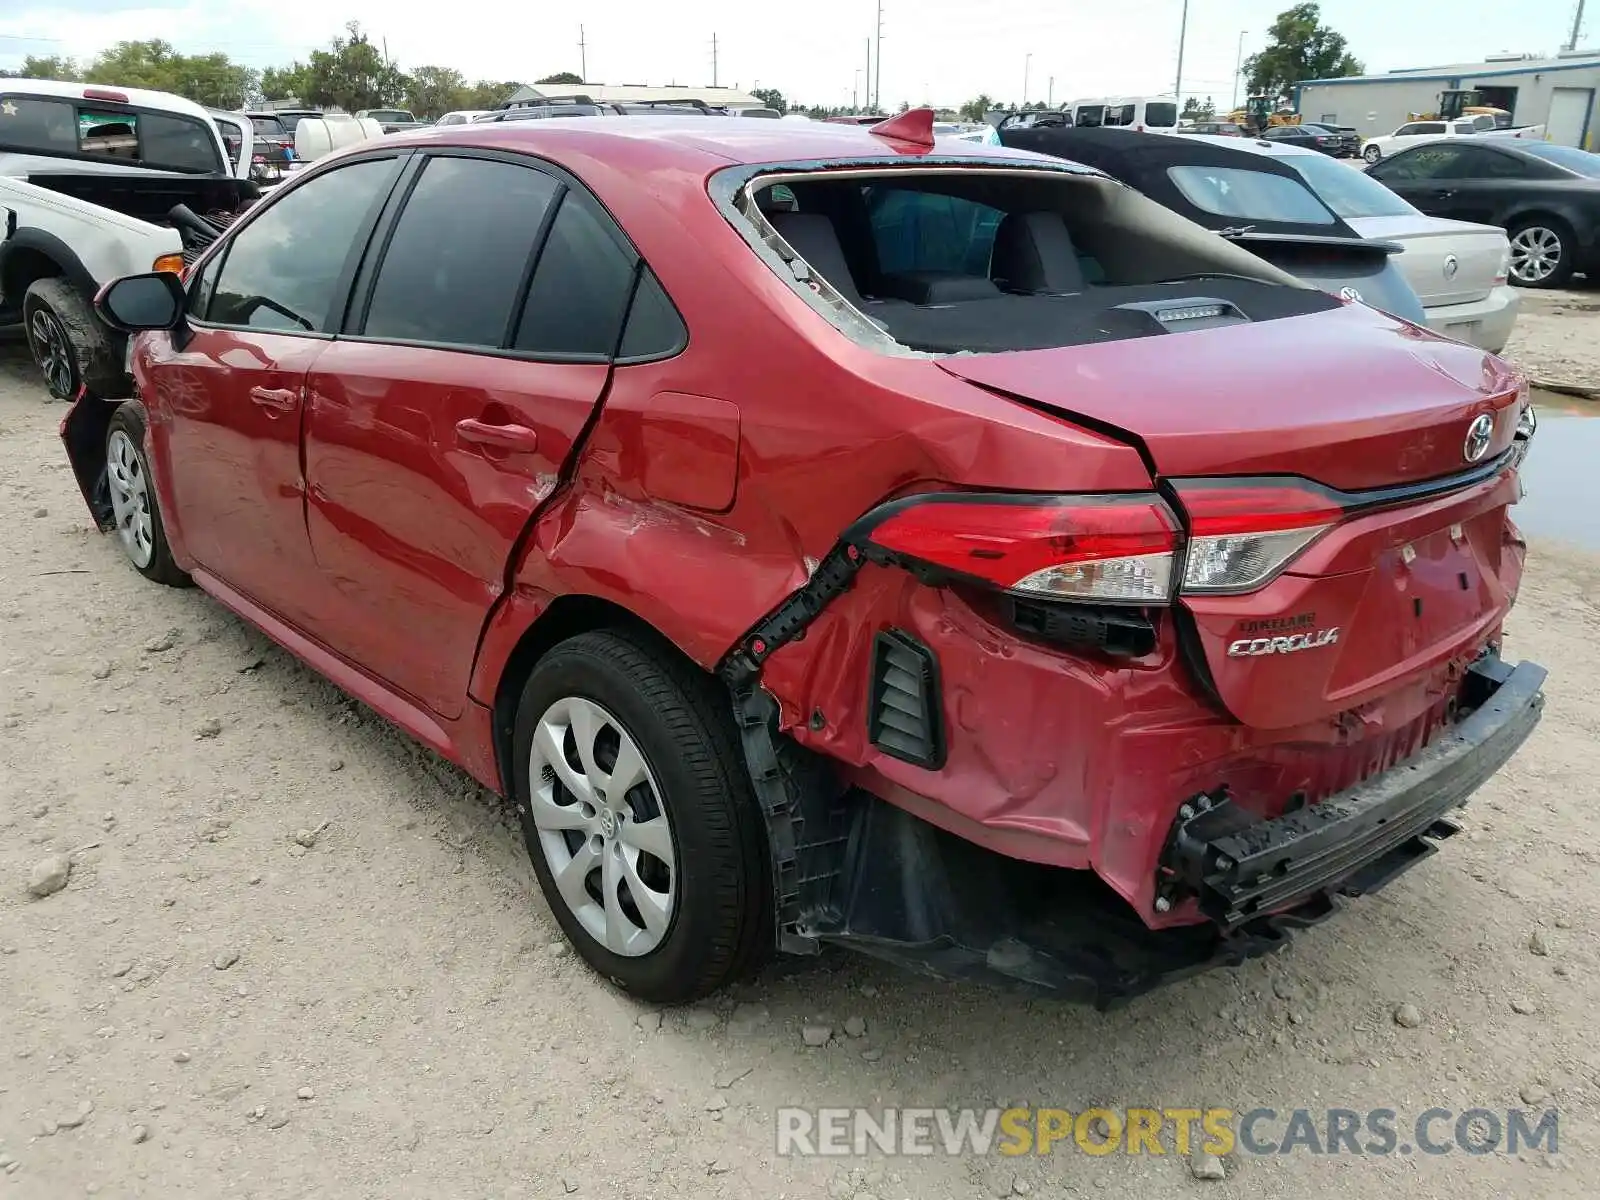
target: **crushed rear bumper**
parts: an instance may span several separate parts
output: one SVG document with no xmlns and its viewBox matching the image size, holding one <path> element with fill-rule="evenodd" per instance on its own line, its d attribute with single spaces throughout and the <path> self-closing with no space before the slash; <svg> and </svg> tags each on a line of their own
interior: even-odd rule
<svg viewBox="0 0 1600 1200">
<path fill-rule="evenodd" d="M 1093 872 L 1061 869 L 1010 859 L 948 834 L 881 800 L 853 791 L 811 823 L 828 869 L 807 872 L 816 882 L 830 881 L 797 925 L 808 941 L 846 946 L 925 974 L 1024 986 L 1109 1008 L 1170 981 L 1279 950 L 1296 931 L 1336 913 L 1342 897 L 1372 893 L 1435 850 L 1434 842 L 1456 831 L 1444 817 L 1498 770 L 1530 734 L 1542 713 L 1545 669 L 1529 662 L 1511 667 L 1490 656 L 1469 669 L 1459 700 L 1465 716 L 1421 754 L 1351 789 L 1279 819 L 1260 821 L 1223 799 L 1176 825 L 1164 864 L 1171 893 L 1185 900 L 1197 897 L 1204 921 L 1153 930 Z"/>
<path fill-rule="evenodd" d="M 1174 828 L 1166 863 L 1180 893 L 1197 894 L 1201 911 L 1225 930 L 1235 929 L 1257 916 L 1291 907 L 1310 896 L 1335 888 L 1351 895 L 1373 890 L 1434 850 L 1436 841 L 1456 831 L 1444 818 L 1490 778 L 1526 740 L 1542 715 L 1545 668 L 1526 662 L 1514 667 L 1488 656 L 1468 669 L 1460 702 L 1468 714 L 1421 753 L 1360 784 L 1277 819 L 1262 822 L 1220 796 L 1211 806 L 1188 805 L 1195 813 Z"/>
</svg>

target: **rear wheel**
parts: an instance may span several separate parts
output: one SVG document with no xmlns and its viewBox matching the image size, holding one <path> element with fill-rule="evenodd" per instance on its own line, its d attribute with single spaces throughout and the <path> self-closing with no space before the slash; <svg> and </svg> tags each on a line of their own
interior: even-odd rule
<svg viewBox="0 0 1600 1200">
<path fill-rule="evenodd" d="M 170 555 L 153 480 L 143 446 L 146 428 L 143 406 L 135 401 L 121 405 L 109 421 L 106 448 L 106 480 L 119 544 L 136 570 L 146 578 L 172 587 L 190 586 L 190 577 L 178 568 Z"/>
<path fill-rule="evenodd" d="M 657 1003 L 683 1003 L 708 995 L 753 968 L 773 942 L 764 829 L 727 713 L 714 683 L 654 639 L 628 631 L 586 633 L 557 645 L 541 659 L 523 691 L 513 730 L 514 788 L 524 835 L 540 887 L 564 932 L 587 963 L 630 993 Z"/>
<path fill-rule="evenodd" d="M 1362 149 L 1361 155 L 1368 164 L 1376 164 L 1381 160 L 1382 156 L 1381 148 L 1376 145 L 1369 144 Z"/>
<path fill-rule="evenodd" d="M 95 396 L 112 399 L 122 392 L 124 376 L 109 330 L 98 320 L 85 297 L 63 278 L 53 277 L 36 280 L 28 288 L 23 299 L 23 322 L 29 346 L 52 398 L 72 401 L 84 386 Z"/>
<path fill-rule="evenodd" d="M 1556 288 L 1567 282 L 1574 270 L 1572 233 L 1565 225 L 1551 218 L 1535 218 L 1514 224 L 1510 233 L 1510 274 L 1512 281 L 1521 286 L 1536 288 Z"/>
</svg>

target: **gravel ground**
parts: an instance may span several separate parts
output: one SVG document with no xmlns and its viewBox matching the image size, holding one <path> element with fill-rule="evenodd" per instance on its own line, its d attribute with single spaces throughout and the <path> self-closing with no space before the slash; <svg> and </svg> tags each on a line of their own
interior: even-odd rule
<svg viewBox="0 0 1600 1200">
<path fill-rule="evenodd" d="M 1600 316 L 1600 278 L 1592 282 L 1584 277 L 1571 288 L 1542 291 L 1523 290 L 1521 310 L 1506 355 L 1523 367 L 1536 382 L 1577 386 L 1595 391 L 1600 399 Z"/>
<path fill-rule="evenodd" d="M 913 977 L 850 955 L 787 963 L 704 1007 L 662 1014 L 639 1007 L 590 974 L 559 939 L 503 806 L 457 771 L 420 749 L 200 594 L 146 585 L 92 529 L 54 436 L 59 417 L 19 356 L 0 347 L 0 513 L 14 534 L 0 577 L 0 1196 L 350 1198 L 767 1197 L 939 1200 L 944 1197 L 1192 1194 L 1238 1197 L 1592 1197 L 1600 1068 L 1594 1018 L 1600 995 L 1600 814 L 1594 781 L 1600 766 L 1600 561 L 1538 547 L 1510 630 L 1508 652 L 1552 664 L 1547 717 L 1529 745 L 1466 811 L 1466 832 L 1390 888 L 1300 938 L 1286 954 L 1170 987 L 1112 1015 Z M 1180 1156 L 795 1159 L 774 1154 L 774 1110 L 781 1105 L 986 1105 L 1005 1102 L 1254 1108 L 1560 1108 L 1559 1154 L 1228 1158 L 1226 1182 L 1200 1181 Z M 67 886 L 42 900 L 27 895 L 34 864 L 56 853 L 70 860 Z M 834 1030 L 824 1046 L 807 1046 L 806 1023 Z"/>
</svg>

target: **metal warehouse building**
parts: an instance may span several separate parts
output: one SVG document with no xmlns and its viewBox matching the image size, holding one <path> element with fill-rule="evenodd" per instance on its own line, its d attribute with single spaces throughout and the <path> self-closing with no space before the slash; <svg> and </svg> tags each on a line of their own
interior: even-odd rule
<svg viewBox="0 0 1600 1200">
<path fill-rule="evenodd" d="M 1476 89 L 1483 93 L 1485 104 L 1510 110 L 1515 125 L 1546 124 L 1549 141 L 1594 150 L 1600 147 L 1600 115 L 1595 108 L 1600 87 L 1600 50 L 1568 51 L 1550 59 L 1522 55 L 1496 55 L 1480 63 L 1398 70 L 1378 75 L 1307 81 L 1295 87 L 1294 106 L 1305 120 L 1334 122 L 1355 127 L 1364 137 L 1388 134 L 1415 114 L 1436 112 L 1443 89 Z"/>
</svg>

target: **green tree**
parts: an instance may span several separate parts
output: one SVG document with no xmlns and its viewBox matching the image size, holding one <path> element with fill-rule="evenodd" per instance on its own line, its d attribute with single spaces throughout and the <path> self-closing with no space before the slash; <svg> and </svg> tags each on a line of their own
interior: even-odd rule
<svg viewBox="0 0 1600 1200">
<path fill-rule="evenodd" d="M 480 80 L 467 91 L 462 108 L 489 110 L 496 108 L 518 90 L 521 85 L 514 81 L 497 82 Z"/>
<path fill-rule="evenodd" d="M 782 92 L 774 88 L 756 89 L 749 93 L 755 98 L 761 101 L 764 106 L 783 114 L 789 111 L 789 107 Z"/>
<path fill-rule="evenodd" d="M 1362 74 L 1364 65 L 1348 53 L 1346 38 L 1320 22 L 1320 7 L 1315 3 L 1302 3 L 1279 14 L 1269 29 L 1269 45 L 1244 61 L 1243 68 L 1250 93 L 1279 97 L 1289 92 L 1294 85 L 1309 79 L 1330 78 Z"/>
<path fill-rule="evenodd" d="M 25 57 L 20 67 L 15 71 L 0 71 L 0 77 L 50 80 L 71 82 L 81 80 L 82 76 L 79 67 L 72 58 L 57 56 L 42 57 L 30 55 Z"/>
<path fill-rule="evenodd" d="M 156 39 L 147 41 L 123 41 L 106 50 L 87 67 L 83 74 L 85 80 L 116 86 L 132 86 L 175 93 L 207 106 L 240 109 L 258 89 L 259 75 L 254 70 L 232 62 L 225 54 L 186 55 L 176 52 L 169 42 Z"/>
<path fill-rule="evenodd" d="M 310 57 L 306 92 L 302 99 L 314 105 L 341 108 L 349 112 L 389 106 L 398 101 L 406 90 L 406 81 L 399 69 L 385 58 L 356 21 L 346 25 L 347 36 L 334 38 L 328 50 L 313 51 Z"/>
<path fill-rule="evenodd" d="M 581 76 L 571 72 L 560 72 L 536 80 L 535 84 L 572 85 L 580 85 L 586 82 Z"/>
<path fill-rule="evenodd" d="M 262 72 L 260 86 L 264 98 L 270 100 L 283 100 L 292 99 L 304 102 L 311 85 L 311 69 L 297 60 L 283 67 L 267 68 Z"/>
<path fill-rule="evenodd" d="M 422 66 L 408 73 L 404 98 L 406 107 L 417 117 L 436 118 L 446 112 L 471 107 L 467 102 L 471 90 L 465 78 L 460 72 L 450 68 Z"/>
<path fill-rule="evenodd" d="M 982 94 L 963 105 L 959 111 L 960 117 L 965 121 L 977 123 L 985 120 L 989 112 L 995 107 L 993 99 L 987 94 Z"/>
<path fill-rule="evenodd" d="M 1207 122 L 1214 120 L 1216 113 L 1216 107 L 1212 98 L 1208 96 L 1202 102 L 1198 97 L 1190 96 L 1184 102 L 1181 117 L 1192 121 Z"/>
</svg>

